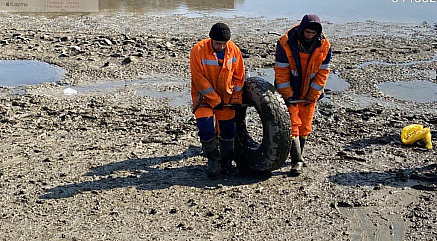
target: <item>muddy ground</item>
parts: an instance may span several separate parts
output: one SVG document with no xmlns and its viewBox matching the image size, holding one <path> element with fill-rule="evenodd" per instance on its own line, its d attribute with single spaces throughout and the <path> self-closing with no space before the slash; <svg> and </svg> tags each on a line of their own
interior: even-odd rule
<svg viewBox="0 0 437 241">
<path fill-rule="evenodd" d="M 46 17 L 13 15 L 2 13 L 0 17 L 0 60 L 28 59 L 44 61 L 64 68 L 67 72 L 61 82 L 17 89 L 4 87 L 0 89 L 0 240 L 309 240 L 437 240 L 437 154 L 420 146 L 403 146 L 400 140 L 401 129 L 406 125 L 419 123 L 431 128 L 433 141 L 437 146 L 437 102 L 423 103 L 396 99 L 381 92 L 377 85 L 382 82 L 416 80 L 425 80 L 437 83 L 434 72 L 437 68 L 436 55 L 437 50 L 436 27 L 433 23 L 411 24 L 367 22 L 342 24 L 324 23 L 324 29 L 333 46 L 332 69 L 351 85 L 341 91 L 327 91 L 327 100 L 320 103 L 314 121 L 314 130 L 307 144 L 305 155 L 308 165 L 305 174 L 295 178 L 288 177 L 289 162 L 270 176 L 223 176 L 216 181 L 207 178 L 194 118 L 186 98 L 176 105 L 170 103 L 175 97 L 155 98 L 170 92 L 185 95 L 189 92 L 189 51 L 196 41 L 206 37 L 210 27 L 217 21 L 227 21 L 233 32 L 233 39 L 242 49 L 246 66 L 251 72 L 274 65 L 275 42 L 283 32 L 298 21 L 282 19 L 271 20 L 252 18 L 223 19 L 212 17 L 190 18 L 182 16 L 141 17 L 132 15 Z M 61 92 L 68 86 L 77 87 L 109 81 L 126 81 L 124 86 L 106 91 L 95 90 L 68 96 Z M 249 115 L 252 136 L 261 137 L 258 115 L 252 111 Z M 141 87 L 155 91 L 153 96 L 139 94 L 133 81 L 148 79 Z M 401 65 L 361 64 L 369 61 L 382 61 Z"/>
</svg>

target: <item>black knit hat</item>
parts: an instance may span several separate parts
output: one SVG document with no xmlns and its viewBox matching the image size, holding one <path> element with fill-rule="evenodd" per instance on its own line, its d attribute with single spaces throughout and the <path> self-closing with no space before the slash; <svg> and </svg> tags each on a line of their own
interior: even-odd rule
<svg viewBox="0 0 437 241">
<path fill-rule="evenodd" d="M 224 23 L 217 23 L 213 25 L 209 33 L 209 37 L 214 40 L 219 41 L 226 41 L 230 40 L 231 34 L 229 27 Z"/>
<path fill-rule="evenodd" d="M 318 32 L 316 33 L 318 33 L 322 32 L 322 28 L 320 23 L 316 22 L 312 22 L 308 24 L 305 28 L 306 29 L 308 29 L 313 30 Z"/>
</svg>

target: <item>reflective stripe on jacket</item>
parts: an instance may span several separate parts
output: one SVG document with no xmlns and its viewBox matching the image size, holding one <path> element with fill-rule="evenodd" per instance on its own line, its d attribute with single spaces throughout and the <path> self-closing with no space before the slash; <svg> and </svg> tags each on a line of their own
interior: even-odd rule
<svg viewBox="0 0 437 241">
<path fill-rule="evenodd" d="M 298 41 L 296 37 L 298 25 L 284 33 L 286 34 L 278 40 L 276 52 L 275 75 L 275 84 L 278 91 L 283 97 L 285 99 L 306 99 L 316 102 L 320 96 L 325 85 L 330 71 L 329 66 L 331 55 L 331 45 L 322 32 L 321 39 L 316 43 L 316 47 L 310 56 L 308 63 L 301 63 L 302 55 L 303 53 L 299 52 Z M 302 66 L 306 66 L 306 69 L 302 69 Z"/>
<path fill-rule="evenodd" d="M 240 49 L 231 41 L 227 42 L 222 67 L 216 56 L 212 46 L 212 39 L 204 39 L 195 44 L 191 51 L 190 56 L 191 84 L 191 91 L 193 103 L 198 99 L 199 93 L 203 98 L 203 102 L 213 107 L 217 106 L 222 100 L 224 104 L 242 103 L 242 90 L 244 82 L 244 77 L 245 73 L 244 68 L 243 61 Z"/>
</svg>

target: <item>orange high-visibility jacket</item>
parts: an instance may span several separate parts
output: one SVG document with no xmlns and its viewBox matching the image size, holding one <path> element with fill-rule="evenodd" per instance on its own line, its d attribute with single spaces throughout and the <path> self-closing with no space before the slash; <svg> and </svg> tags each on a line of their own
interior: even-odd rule
<svg viewBox="0 0 437 241">
<path fill-rule="evenodd" d="M 191 92 L 193 103 L 198 99 L 200 94 L 203 98 L 203 102 L 213 107 L 217 106 L 222 100 L 224 104 L 242 103 L 242 90 L 244 82 L 244 77 L 245 73 L 244 68 L 243 61 L 240 49 L 232 41 L 228 41 L 226 45 L 225 54 L 222 64 L 222 66 L 220 66 L 221 61 L 218 60 L 213 49 L 211 39 L 204 39 L 194 45 L 191 51 L 190 56 L 191 84 Z"/>
<path fill-rule="evenodd" d="M 311 55 L 300 52 L 297 42 L 289 41 L 289 36 L 291 36 L 297 32 L 298 25 L 284 33 L 286 34 L 278 40 L 278 47 L 276 55 L 275 72 L 275 84 L 278 92 L 282 95 L 285 100 L 290 99 L 296 100 L 299 99 L 306 99 L 314 102 L 318 100 L 326 83 L 330 71 L 329 66 L 331 54 L 331 45 L 322 32 L 317 48 L 316 46 Z M 299 61 L 307 60 L 308 62 L 299 64 L 296 64 L 296 57 Z"/>
</svg>

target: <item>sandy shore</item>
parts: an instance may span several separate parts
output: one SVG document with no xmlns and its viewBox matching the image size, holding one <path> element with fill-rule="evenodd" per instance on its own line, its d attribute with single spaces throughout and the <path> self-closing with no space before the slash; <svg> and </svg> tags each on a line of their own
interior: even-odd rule
<svg viewBox="0 0 437 241">
<path fill-rule="evenodd" d="M 28 17 L 1 13 L 0 18 L 0 60 L 29 59 L 43 61 L 68 70 L 61 84 L 52 83 L 29 87 L 21 94 L 10 88 L 0 88 L 0 240 L 330 240 L 432 240 L 437 237 L 436 152 L 419 146 L 408 147 L 401 144 L 399 131 L 408 124 L 419 123 L 431 128 L 434 145 L 437 145 L 437 106 L 435 102 L 418 102 L 395 99 L 379 91 L 378 84 L 383 82 L 421 80 L 437 83 L 435 78 L 437 43 L 435 26 L 426 23 L 419 25 L 371 22 L 343 24 L 325 23 L 324 29 L 333 46 L 332 71 L 348 81 L 350 87 L 341 91 L 328 91 L 329 100 L 319 104 L 305 156 L 308 162 L 305 175 L 295 178 L 287 177 L 288 163 L 268 177 L 231 176 L 212 181 L 207 178 L 194 118 L 187 103 L 171 104 L 175 97 L 164 93 L 180 96 L 189 92 L 189 52 L 193 44 L 206 36 L 211 25 L 218 21 L 225 21 L 231 26 L 234 40 L 242 50 L 246 67 L 253 72 L 273 65 L 276 41 L 283 32 L 298 22 L 284 19 L 275 20 L 236 18 L 189 18 L 182 16 L 142 17 L 129 15 L 44 18 L 40 16 Z M 126 85 L 107 91 L 95 90 L 68 96 L 62 94 L 66 84 L 77 87 L 107 82 L 126 81 Z M 145 79 L 150 81 L 140 86 L 153 91 L 153 95 L 139 94 L 136 81 Z M 393 63 L 360 65 L 370 61 Z M 259 138 L 262 133 L 256 132 L 256 122 L 252 134 Z M 253 112 L 248 116 L 256 120 L 257 114 Z"/>
</svg>

